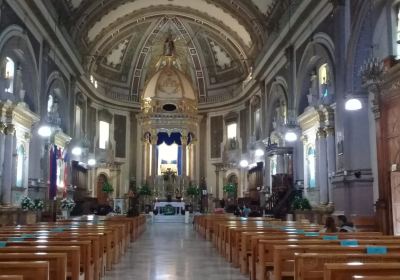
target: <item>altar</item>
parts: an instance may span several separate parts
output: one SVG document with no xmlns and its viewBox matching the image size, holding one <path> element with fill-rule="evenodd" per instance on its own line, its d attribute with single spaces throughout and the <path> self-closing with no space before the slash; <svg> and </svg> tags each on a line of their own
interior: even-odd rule
<svg viewBox="0 0 400 280">
<path fill-rule="evenodd" d="M 161 202 L 156 202 L 154 208 L 158 213 L 163 214 L 164 211 L 162 210 L 166 207 L 169 206 L 174 208 L 175 215 L 177 215 L 181 214 L 181 211 L 185 209 L 185 202 L 173 202 L 159 201 Z"/>
</svg>

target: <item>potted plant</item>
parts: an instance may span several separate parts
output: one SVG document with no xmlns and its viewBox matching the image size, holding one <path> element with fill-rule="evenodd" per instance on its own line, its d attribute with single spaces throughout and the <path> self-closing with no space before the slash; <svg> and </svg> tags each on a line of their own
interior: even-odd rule
<svg viewBox="0 0 400 280">
<path fill-rule="evenodd" d="M 41 217 L 42 209 L 43 211 L 45 205 L 43 200 L 39 199 L 35 199 L 34 202 L 34 208 L 36 211 L 37 221 L 41 221 Z"/>
<path fill-rule="evenodd" d="M 151 190 L 147 185 L 144 185 L 140 187 L 139 191 L 139 195 L 144 197 L 143 203 L 145 204 L 145 213 L 147 214 L 150 210 L 150 205 L 148 205 L 147 201 L 150 196 L 152 195 L 152 191 Z"/>
<path fill-rule="evenodd" d="M 114 190 L 111 184 L 107 181 L 105 181 L 103 186 L 102 191 L 108 194 L 108 195 L 112 193 Z"/>
<path fill-rule="evenodd" d="M 307 219 L 310 220 L 311 212 L 310 214 L 312 208 L 310 203 L 308 199 L 300 196 L 296 196 L 293 201 L 292 204 L 292 208 L 295 215 L 295 219 L 299 221 L 303 219 Z"/>
<path fill-rule="evenodd" d="M 39 211 L 43 210 L 45 205 L 44 206 L 44 201 L 40 199 L 35 199 L 34 202 L 34 209 L 38 211 Z"/>
<path fill-rule="evenodd" d="M 298 197 L 295 197 L 292 203 L 292 206 L 293 210 L 299 210 L 303 211 L 310 210 L 312 209 L 311 205 L 308 199 L 306 198 L 301 197 L 297 196 Z"/>
<path fill-rule="evenodd" d="M 75 203 L 73 199 L 69 198 L 64 198 L 61 200 L 60 207 L 62 211 L 64 219 L 65 218 L 69 218 L 69 214 L 71 210 L 75 207 Z"/>
<path fill-rule="evenodd" d="M 191 205 L 201 193 L 201 192 L 200 188 L 196 186 L 190 185 L 190 186 L 186 188 L 186 195 L 191 198 Z M 192 213 L 193 211 L 193 207 L 190 207 L 189 205 L 189 212 Z"/>
<path fill-rule="evenodd" d="M 229 195 L 235 195 L 237 191 L 237 186 L 235 184 L 231 183 L 230 183 L 226 185 L 224 185 L 223 190 L 223 191 Z"/>
<path fill-rule="evenodd" d="M 28 196 L 24 197 L 21 201 L 21 206 L 22 210 L 26 211 L 33 210 L 35 209 L 35 205 L 34 201 L 29 197 Z"/>
</svg>

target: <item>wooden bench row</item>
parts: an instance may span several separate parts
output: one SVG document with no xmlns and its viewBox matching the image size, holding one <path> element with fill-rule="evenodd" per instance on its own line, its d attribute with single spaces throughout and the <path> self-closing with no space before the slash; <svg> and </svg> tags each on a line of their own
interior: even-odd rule
<svg viewBox="0 0 400 280">
<path fill-rule="evenodd" d="M 97 280 L 104 276 L 106 270 L 111 270 L 114 264 L 118 263 L 129 246 L 145 229 L 146 219 L 142 216 L 131 218 L 117 216 L 103 218 L 91 216 L 87 216 L 76 219 L 53 223 L 42 223 L 34 225 L 0 227 L 0 262 L 26 263 L 29 268 L 33 263 L 38 264 L 38 270 L 43 269 L 43 262 L 47 264 L 48 278 L 38 278 L 37 274 L 31 271 L 30 275 L 23 275 L 24 279 L 72 279 Z M 15 275 L 12 270 L 5 266 L 0 268 L 0 275 Z"/>
<path fill-rule="evenodd" d="M 360 277 L 388 275 L 399 275 L 396 266 L 390 266 L 390 264 L 399 262 L 400 238 L 392 236 L 384 236 L 378 232 L 370 232 L 319 234 L 320 226 L 293 222 L 286 222 L 264 219 L 239 219 L 222 215 L 197 216 L 194 227 L 204 237 L 212 240 L 219 253 L 235 266 L 240 268 L 243 273 L 249 274 L 250 279 L 298 279 L 350 279 L 354 276 Z M 389 264 L 383 273 L 377 273 L 373 268 L 373 263 Z M 368 254 L 369 249 L 382 248 L 386 250 L 387 254 Z M 357 276 L 354 267 L 361 264 L 357 269 Z M 351 269 L 346 265 L 352 263 Z M 363 267 L 368 267 L 364 272 Z"/>
</svg>

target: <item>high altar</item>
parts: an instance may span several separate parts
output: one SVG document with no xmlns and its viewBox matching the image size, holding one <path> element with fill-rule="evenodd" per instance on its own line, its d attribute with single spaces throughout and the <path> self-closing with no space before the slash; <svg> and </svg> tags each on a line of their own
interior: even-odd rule
<svg viewBox="0 0 400 280">
<path fill-rule="evenodd" d="M 151 79 L 146 84 L 141 102 L 141 112 L 138 116 L 138 131 L 141 136 L 141 145 L 138 149 L 138 154 L 142 159 L 142 166 L 138 166 L 138 176 L 139 182 L 145 183 L 153 189 L 157 198 L 170 200 L 174 198 L 180 199 L 185 193 L 185 188 L 191 184 L 199 183 L 199 149 L 198 145 L 199 125 L 201 118 L 197 111 L 197 94 L 188 77 L 181 71 L 179 59 L 175 58 L 173 41 L 166 39 L 166 50 L 157 65 L 157 69 Z"/>
</svg>

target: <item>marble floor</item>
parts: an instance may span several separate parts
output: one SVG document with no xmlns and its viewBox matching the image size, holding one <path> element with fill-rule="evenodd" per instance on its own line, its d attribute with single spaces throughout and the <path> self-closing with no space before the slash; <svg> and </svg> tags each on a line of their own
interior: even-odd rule
<svg viewBox="0 0 400 280">
<path fill-rule="evenodd" d="M 241 274 L 239 270 L 234 268 L 221 257 L 217 253 L 210 242 L 206 241 L 194 231 L 192 225 L 160 223 L 158 224 L 148 225 L 147 230 L 131 247 L 125 255 L 120 263 L 116 265 L 114 270 L 106 274 L 105 280 L 129 280 L 133 279 L 142 280 L 246 280 L 249 278 Z"/>
</svg>

